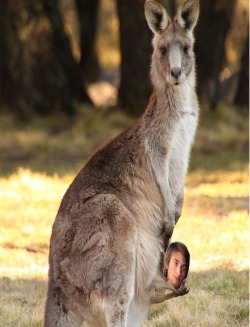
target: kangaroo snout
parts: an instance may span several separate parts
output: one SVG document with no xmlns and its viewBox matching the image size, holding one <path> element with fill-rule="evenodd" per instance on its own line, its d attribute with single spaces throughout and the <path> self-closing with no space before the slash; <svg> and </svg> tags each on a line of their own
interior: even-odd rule
<svg viewBox="0 0 250 327">
<path fill-rule="evenodd" d="M 169 80 L 170 83 L 175 85 L 180 84 L 183 80 L 184 76 L 182 68 L 178 66 L 174 66 L 174 67 L 170 69 Z"/>
<path fill-rule="evenodd" d="M 181 75 L 182 70 L 181 67 L 175 67 L 171 69 L 171 77 L 175 78 L 177 80 Z"/>
<path fill-rule="evenodd" d="M 174 84 L 179 84 L 182 80 L 181 75 L 182 77 L 182 71 L 181 67 L 175 67 L 171 69 L 170 72 L 171 78 L 171 82 Z"/>
</svg>

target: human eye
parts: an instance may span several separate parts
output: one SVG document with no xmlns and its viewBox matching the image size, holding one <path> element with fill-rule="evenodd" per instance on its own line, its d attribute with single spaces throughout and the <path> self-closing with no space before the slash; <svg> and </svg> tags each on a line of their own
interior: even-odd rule
<svg viewBox="0 0 250 327">
<path fill-rule="evenodd" d="M 187 271 L 187 270 L 186 266 L 184 266 L 181 268 L 182 272 L 182 273 L 186 273 Z"/>
</svg>

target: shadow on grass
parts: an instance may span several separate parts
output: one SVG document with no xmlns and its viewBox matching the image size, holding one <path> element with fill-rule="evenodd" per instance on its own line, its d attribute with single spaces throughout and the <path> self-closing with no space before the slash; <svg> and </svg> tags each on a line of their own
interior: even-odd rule
<svg viewBox="0 0 250 327">
<path fill-rule="evenodd" d="M 227 218 L 230 213 L 234 211 L 245 211 L 247 216 L 249 205 L 249 198 L 242 196 L 219 196 L 197 195 L 189 195 L 189 197 L 186 197 L 185 205 L 185 209 L 199 208 L 199 214 L 207 215 L 208 214 L 212 214 L 210 218 L 216 217 L 216 219 L 220 219 Z"/>
<path fill-rule="evenodd" d="M 226 320 L 231 319 L 233 324 L 245 326 L 249 315 L 248 301 L 249 297 L 248 290 L 248 270 L 238 271 L 224 268 L 199 272 L 190 272 L 187 283 L 190 288 L 190 294 L 177 300 L 170 300 L 163 304 L 158 305 L 151 307 L 149 320 L 153 322 L 155 318 L 171 310 L 170 302 L 176 306 L 180 305 L 180 307 L 189 305 L 192 310 L 196 309 L 196 315 L 193 316 L 193 326 L 200 326 L 197 322 L 197 316 L 202 316 L 206 302 L 219 297 L 221 302 L 222 307 L 218 314 L 224 314 Z M 36 279 L 13 279 L 5 277 L 0 279 L 1 298 L 0 315 L 4 326 L 14 326 L 18 321 L 18 326 L 30 326 L 28 327 L 42 326 L 47 287 L 47 281 Z M 231 304 L 234 309 L 232 312 L 224 310 Z M 160 324 L 154 323 L 149 326 L 157 326 Z M 237 301 L 239 307 L 234 307 Z M 168 324 L 163 325 L 168 327 Z"/>
<path fill-rule="evenodd" d="M 52 176 L 57 173 L 60 177 L 69 174 L 75 174 L 83 167 L 84 163 L 88 158 L 85 154 L 81 156 L 59 157 L 48 157 L 40 158 L 39 156 L 20 159 L 14 158 L 16 159 L 5 158 L 0 161 L 0 172 L 1 176 L 7 177 L 16 172 L 20 168 L 28 169 L 34 172 L 44 173 L 47 175 Z"/>
<path fill-rule="evenodd" d="M 248 164 L 249 158 L 248 153 L 223 153 L 203 154 L 199 154 L 195 153 L 191 155 L 189 171 L 192 172 L 199 170 L 211 172 L 218 171 L 218 170 L 231 171 L 240 170 L 245 167 L 246 164 Z"/>
<path fill-rule="evenodd" d="M 47 288 L 47 282 L 42 280 L 36 279 L 13 279 L 6 277 L 0 278 L 0 288 L 1 292 L 0 297 L 0 314 L 1 326 L 6 326 L 35 327 L 43 327 L 43 320 L 45 303 Z"/>
<path fill-rule="evenodd" d="M 67 153 L 62 156 L 43 156 L 37 153 L 37 156 L 32 156 L 20 158 L 12 157 L 1 158 L 0 163 L 0 175 L 6 177 L 16 172 L 20 168 L 25 168 L 35 172 L 45 173 L 50 176 L 56 174 L 63 176 L 67 174 L 76 174 L 83 166 L 86 160 L 90 157 L 92 153 L 84 153 L 81 155 L 67 155 Z M 225 154 L 195 154 L 191 156 L 189 172 L 193 172 L 200 171 L 204 173 L 209 172 L 214 172 L 219 170 L 228 171 L 228 172 L 238 170 L 244 169 L 245 165 L 248 164 L 249 159 L 248 154 Z"/>
</svg>

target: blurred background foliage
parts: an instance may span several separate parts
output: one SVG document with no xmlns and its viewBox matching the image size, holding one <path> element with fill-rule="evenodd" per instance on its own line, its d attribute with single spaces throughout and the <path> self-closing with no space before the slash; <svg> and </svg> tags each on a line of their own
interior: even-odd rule
<svg viewBox="0 0 250 327">
<path fill-rule="evenodd" d="M 0 22 L 0 51 L 1 55 L 0 68 L 1 80 L 0 87 L 2 112 L 12 112 L 24 117 L 34 113 L 49 115 L 54 112 L 63 112 L 72 118 L 79 107 L 84 108 L 84 104 L 97 106 L 104 105 L 111 107 L 117 106 L 130 115 L 137 116 L 144 112 L 151 90 L 149 78 L 149 68 L 152 49 L 151 44 L 152 35 L 147 26 L 144 16 L 144 0 L 22 0 L 16 1 L 7 0 L 1 1 Z M 201 10 L 199 22 L 195 30 L 198 83 L 198 93 L 201 100 L 206 102 L 211 111 L 216 111 L 219 101 L 238 105 L 239 110 L 244 107 L 248 108 L 249 100 L 249 15 L 248 0 L 200 0 Z M 169 13 L 174 14 L 181 0 L 158 0 L 167 7 Z M 100 93 L 104 93 L 105 102 L 100 100 Z M 102 88 L 93 88 L 93 85 L 102 85 Z"/>
</svg>

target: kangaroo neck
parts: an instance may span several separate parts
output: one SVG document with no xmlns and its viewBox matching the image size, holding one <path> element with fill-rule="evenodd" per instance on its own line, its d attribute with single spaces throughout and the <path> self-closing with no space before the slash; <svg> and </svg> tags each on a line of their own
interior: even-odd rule
<svg viewBox="0 0 250 327">
<path fill-rule="evenodd" d="M 180 85 L 166 85 L 160 88 L 155 88 L 152 94 L 147 108 L 140 122 L 143 132 L 143 134 L 147 144 L 151 145 L 150 149 L 156 145 L 164 148 L 168 147 L 168 143 L 171 143 L 175 128 L 181 118 L 185 114 L 186 108 L 192 108 L 194 93 L 190 84 L 188 83 L 184 83 Z"/>
<path fill-rule="evenodd" d="M 154 125 L 157 124 L 159 129 L 161 125 L 164 130 L 167 122 L 173 122 L 178 119 L 182 114 L 184 106 L 190 106 L 192 102 L 192 97 L 193 93 L 189 85 L 165 85 L 160 88 L 155 88 L 152 94 L 147 108 L 142 118 L 145 123 Z M 189 92 L 187 92 L 188 90 L 189 87 Z"/>
<path fill-rule="evenodd" d="M 160 114 L 164 116 L 169 118 L 169 116 L 174 117 L 179 114 L 178 113 L 178 109 L 180 105 L 179 103 L 180 101 L 180 90 L 176 88 L 178 88 L 178 86 L 176 87 L 168 85 L 163 88 L 156 89 L 154 90 L 155 102 L 155 108 L 156 114 Z"/>
</svg>

